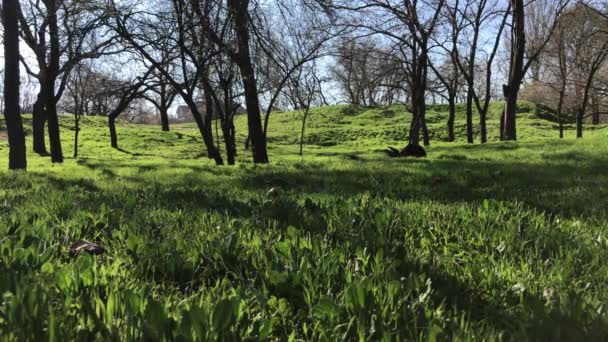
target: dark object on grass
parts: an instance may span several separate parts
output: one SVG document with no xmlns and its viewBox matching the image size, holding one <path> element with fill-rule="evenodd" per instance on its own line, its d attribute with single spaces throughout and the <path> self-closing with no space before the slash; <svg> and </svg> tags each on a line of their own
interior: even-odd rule
<svg viewBox="0 0 608 342">
<path fill-rule="evenodd" d="M 419 145 L 408 144 L 404 149 L 400 151 L 392 147 L 388 147 L 385 152 L 391 157 L 415 157 L 419 158 L 428 156 L 423 147 Z"/>
<path fill-rule="evenodd" d="M 75 257 L 83 251 L 88 253 L 92 255 L 100 255 L 106 252 L 104 248 L 98 244 L 92 243 L 86 241 L 78 240 L 72 244 L 69 248 L 70 254 Z"/>
</svg>

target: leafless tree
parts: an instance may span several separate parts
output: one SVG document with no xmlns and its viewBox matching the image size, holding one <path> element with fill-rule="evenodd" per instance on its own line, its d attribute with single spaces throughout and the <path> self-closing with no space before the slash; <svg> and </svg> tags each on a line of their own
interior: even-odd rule
<svg viewBox="0 0 608 342">
<path fill-rule="evenodd" d="M 532 64 L 536 62 L 552 35 L 558 22 L 558 18 L 568 5 L 571 0 L 533 0 L 536 1 L 541 1 L 538 6 L 543 6 L 545 15 L 534 16 L 541 21 L 535 23 L 535 39 L 531 41 L 527 40 L 526 35 L 526 4 L 524 0 L 510 0 L 511 7 L 510 44 L 510 64 L 507 83 L 503 85 L 503 92 L 506 103 L 501 122 L 501 138 L 504 140 L 517 140 L 516 120 L 517 102 L 521 85 L 524 80 L 526 74 Z"/>
<path fill-rule="evenodd" d="M 102 28 L 106 15 L 96 1 L 87 2 L 64 0 L 42 0 L 25 2 L 26 6 L 18 14 L 21 26 L 21 36 L 24 41 L 34 53 L 38 66 L 38 71 L 34 71 L 22 57 L 23 64 L 28 73 L 39 80 L 40 90 L 33 112 L 33 129 L 34 151 L 43 155 L 47 154 L 44 136 L 44 126 L 46 121 L 48 125 L 51 157 L 53 162 L 63 162 L 63 156 L 57 112 L 57 103 L 60 99 L 65 89 L 71 71 L 78 63 L 84 59 L 97 57 L 106 53 L 114 46 L 115 38 Z"/>
</svg>

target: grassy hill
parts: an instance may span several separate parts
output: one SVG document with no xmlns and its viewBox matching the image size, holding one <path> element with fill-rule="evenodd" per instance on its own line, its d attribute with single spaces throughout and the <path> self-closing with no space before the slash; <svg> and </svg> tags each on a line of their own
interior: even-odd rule
<svg viewBox="0 0 608 342">
<path fill-rule="evenodd" d="M 489 125 L 491 144 L 465 145 L 463 113 L 459 112 L 456 144 L 445 143 L 447 108 L 434 105 L 429 111 L 429 127 L 433 139 L 427 160 L 389 159 L 381 152 L 387 145 L 403 146 L 410 117 L 401 106 L 370 108 L 337 106 L 313 109 L 307 131 L 304 158 L 297 156 L 298 112 L 272 114 L 269 140 L 272 165 L 254 166 L 243 147 L 246 118 L 238 117 L 239 164 L 235 167 L 217 167 L 205 157 L 202 141 L 193 125 L 175 125 L 170 132 L 161 133 L 159 127 L 121 124 L 118 130 L 121 152 L 109 148 L 109 135 L 104 118 L 85 118 L 79 157 L 54 166 L 49 159 L 30 155 L 28 174 L 0 172 L 0 340 L 162 340 L 375 340 L 426 339 L 501 340 L 603 340 L 607 338 L 608 259 L 608 128 L 601 126 L 587 130 L 585 139 L 575 140 L 571 125 L 565 139 L 559 141 L 555 123 L 540 118 L 530 103 L 520 105 L 519 142 L 497 142 L 499 103 L 493 104 Z M 104 256 L 70 256 L 67 247 L 78 239 L 97 242 L 108 251 Z M 66 116 L 61 122 L 66 157 L 72 154 L 72 120 Z M 0 148 L 0 170 L 7 169 L 7 148 L 4 142 Z"/>
</svg>

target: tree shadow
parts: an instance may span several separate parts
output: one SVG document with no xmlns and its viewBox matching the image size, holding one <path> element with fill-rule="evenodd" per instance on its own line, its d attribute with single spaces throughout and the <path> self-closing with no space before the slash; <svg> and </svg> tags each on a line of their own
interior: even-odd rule
<svg viewBox="0 0 608 342">
<path fill-rule="evenodd" d="M 268 190 L 273 185 L 295 193 L 354 195 L 364 193 L 405 201 L 425 201 L 429 200 L 445 203 L 469 202 L 481 204 L 487 198 L 501 201 L 522 202 L 540 211 L 559 216 L 608 220 L 608 190 L 604 185 L 608 180 L 603 171 L 608 163 L 608 157 L 579 152 L 574 153 L 552 154 L 544 157 L 545 163 L 505 162 L 460 158 L 433 160 L 406 159 L 383 163 L 381 168 L 373 168 L 373 160 L 367 160 L 364 167 L 336 170 L 304 165 L 299 169 L 268 169 L 239 177 L 237 186 L 256 191 Z"/>
</svg>

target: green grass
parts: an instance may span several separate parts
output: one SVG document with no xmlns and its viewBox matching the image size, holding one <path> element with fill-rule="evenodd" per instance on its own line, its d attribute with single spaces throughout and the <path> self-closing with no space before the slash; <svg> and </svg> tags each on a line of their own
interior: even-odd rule
<svg viewBox="0 0 608 342">
<path fill-rule="evenodd" d="M 463 112 L 459 110 L 458 143 L 445 143 L 446 106 L 433 106 L 429 112 L 429 127 L 434 139 L 427 160 L 389 159 L 381 151 L 388 145 L 403 147 L 409 117 L 401 107 L 363 108 L 341 106 L 313 109 L 308 126 L 304 159 L 297 156 L 298 113 L 274 113 L 271 119 L 270 150 L 272 165 L 253 166 L 249 153 L 242 150 L 246 121 L 238 118 L 239 164 L 234 167 L 217 167 L 203 155 L 204 148 L 194 125 L 180 125 L 163 134 L 158 127 L 119 125 L 119 143 L 123 151 L 111 150 L 104 118 L 85 118 L 80 157 L 55 166 L 46 158 L 29 155 L 29 173 L 0 172 L 0 340 L 337 340 L 604 340 L 608 338 L 608 172 L 608 128 L 589 129 L 584 139 L 576 141 L 570 125 L 565 140 L 557 140 L 556 124 L 536 117 L 533 105 L 521 104 L 518 142 L 496 142 L 498 103 L 492 105 L 489 127 L 491 144 L 465 145 Z M 66 246 L 79 239 L 97 242 L 108 250 L 104 256 L 70 256 Z M 71 118 L 61 118 L 66 157 L 72 153 Z M 7 169 L 7 146 L 1 143 L 0 169 Z M 278 196 L 268 195 L 269 188 L 280 187 Z"/>
</svg>

